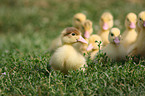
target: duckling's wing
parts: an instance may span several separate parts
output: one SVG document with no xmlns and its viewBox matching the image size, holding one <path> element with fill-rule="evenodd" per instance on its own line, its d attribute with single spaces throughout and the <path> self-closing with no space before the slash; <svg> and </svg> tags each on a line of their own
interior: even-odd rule
<svg viewBox="0 0 145 96">
<path fill-rule="evenodd" d="M 135 54 L 136 54 L 137 50 L 136 43 L 132 45 L 131 45 L 127 51 L 127 53 L 129 56 Z"/>
<path fill-rule="evenodd" d="M 49 48 L 49 51 L 52 52 L 56 49 L 62 45 L 61 39 L 60 35 L 59 37 L 55 38 L 52 42 Z"/>
<path fill-rule="evenodd" d="M 61 50 L 58 50 L 61 48 L 58 48 L 52 56 L 50 60 L 50 64 L 53 69 L 56 70 L 63 70 L 64 68 L 64 64 L 65 60 L 64 62 L 64 56 L 62 56 L 63 52 L 62 54 Z"/>
</svg>

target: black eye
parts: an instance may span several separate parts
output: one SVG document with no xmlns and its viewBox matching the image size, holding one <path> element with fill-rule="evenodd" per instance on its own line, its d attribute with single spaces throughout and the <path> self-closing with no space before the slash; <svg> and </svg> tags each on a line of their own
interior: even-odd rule
<svg viewBox="0 0 145 96">
<path fill-rule="evenodd" d="M 139 20 L 142 20 L 140 17 Z"/>
<path fill-rule="evenodd" d="M 75 33 L 72 33 L 72 36 L 75 36 Z"/>
<path fill-rule="evenodd" d="M 114 36 L 113 32 L 112 34 L 111 32 L 111 36 Z"/>
<path fill-rule="evenodd" d="M 99 42 L 97 41 L 96 39 L 95 43 Z"/>
<path fill-rule="evenodd" d="M 76 19 L 76 21 L 80 22 L 80 19 Z"/>
</svg>

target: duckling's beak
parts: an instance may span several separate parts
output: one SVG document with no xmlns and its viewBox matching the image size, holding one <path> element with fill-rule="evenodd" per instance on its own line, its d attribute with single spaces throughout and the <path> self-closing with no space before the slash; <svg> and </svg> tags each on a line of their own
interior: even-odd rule
<svg viewBox="0 0 145 96">
<path fill-rule="evenodd" d="M 115 37 L 114 42 L 116 45 L 119 45 L 120 41 L 118 37 Z"/>
<path fill-rule="evenodd" d="M 130 27 L 132 29 L 136 28 L 136 27 L 135 23 L 131 22 Z"/>
<path fill-rule="evenodd" d="M 90 36 L 89 32 L 87 31 L 85 31 L 84 36 L 84 37 L 88 39 Z"/>
<path fill-rule="evenodd" d="M 94 48 L 92 44 L 89 44 L 88 48 L 87 46 L 87 51 L 90 51 Z"/>
<path fill-rule="evenodd" d="M 79 42 L 85 43 L 88 44 L 88 43 L 81 35 L 79 39 L 76 40 Z"/>
<path fill-rule="evenodd" d="M 143 26 L 145 27 L 145 20 Z"/>
<path fill-rule="evenodd" d="M 109 29 L 109 27 L 107 23 L 104 23 L 103 28 L 105 30 Z"/>
</svg>

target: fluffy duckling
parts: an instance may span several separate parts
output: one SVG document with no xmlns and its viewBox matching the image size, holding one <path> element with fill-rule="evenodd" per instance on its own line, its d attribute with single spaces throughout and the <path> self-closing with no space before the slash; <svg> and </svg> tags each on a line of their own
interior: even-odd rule
<svg viewBox="0 0 145 96">
<path fill-rule="evenodd" d="M 85 14 L 81 13 L 78 13 L 74 15 L 73 20 L 73 26 L 81 31 L 82 29 L 82 25 L 86 19 L 86 18 Z M 49 50 L 51 53 L 55 50 L 62 45 L 61 38 L 61 36 L 59 36 L 53 40 L 49 48 Z"/>
<path fill-rule="evenodd" d="M 124 47 L 120 42 L 120 30 L 117 28 L 112 28 L 109 33 L 108 38 L 110 42 L 107 46 L 103 48 L 103 53 L 106 53 L 106 57 L 107 56 L 113 61 L 120 61 L 124 60 L 126 55 L 127 55 L 127 53 Z"/>
<path fill-rule="evenodd" d="M 138 57 L 138 55 L 145 58 L 145 41 L 144 43 L 145 39 L 145 11 L 143 11 L 139 13 L 138 18 L 138 22 L 137 20 L 138 24 L 139 29 L 140 27 L 140 33 L 139 31 L 138 37 L 135 44 L 134 44 L 132 53 L 130 54 L 135 55 L 137 55 Z"/>
<path fill-rule="evenodd" d="M 100 25 L 101 29 L 98 34 L 102 39 L 104 47 L 105 46 L 109 43 L 108 37 L 109 31 L 113 26 L 113 17 L 111 13 L 107 12 L 106 12 L 102 14 L 100 21 Z"/>
<path fill-rule="evenodd" d="M 61 37 L 63 45 L 56 50 L 52 56 L 50 60 L 50 64 L 53 69 L 55 70 L 59 70 L 64 73 L 66 73 L 64 74 L 68 73 L 68 70 L 74 70 L 78 69 L 85 66 L 83 65 L 86 65 L 86 61 L 85 59 L 78 48 L 76 48 L 73 46 L 71 45 L 78 42 L 82 43 L 86 43 L 88 42 L 84 39 L 83 38 L 81 35 L 80 31 L 77 29 L 73 27 L 69 27 L 65 29 L 64 30 L 61 35 Z"/>
<path fill-rule="evenodd" d="M 86 15 L 82 13 L 78 13 L 74 15 L 73 20 L 73 26 L 79 30 L 81 31 L 82 29 L 82 25 L 86 19 Z"/>
<path fill-rule="evenodd" d="M 87 49 L 87 52 L 90 52 L 90 56 L 91 60 L 93 60 L 97 54 L 98 52 L 102 47 L 102 43 L 100 44 L 100 48 L 99 45 L 100 40 L 102 42 L 102 40 L 100 36 L 98 35 L 91 35 L 89 39 L 89 45 Z"/>
<path fill-rule="evenodd" d="M 124 33 L 122 35 L 122 40 L 121 41 L 125 48 L 128 49 L 129 49 L 130 46 L 134 43 L 135 43 L 135 42 L 137 38 L 137 33 L 135 29 L 136 29 L 136 27 L 137 17 L 135 13 L 130 13 L 126 16 L 125 23 L 126 29 Z"/>
<path fill-rule="evenodd" d="M 92 25 L 92 21 L 88 20 L 87 20 L 83 23 L 82 27 L 83 29 L 82 34 L 85 40 L 88 42 L 88 40 L 93 31 Z M 87 51 L 86 50 L 88 46 L 88 44 L 82 44 L 81 48 L 82 52 L 83 53 L 87 54 Z"/>
</svg>

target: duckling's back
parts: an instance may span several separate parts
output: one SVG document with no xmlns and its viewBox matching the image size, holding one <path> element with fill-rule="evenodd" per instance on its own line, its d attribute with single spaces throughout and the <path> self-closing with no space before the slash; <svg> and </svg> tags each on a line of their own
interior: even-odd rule
<svg viewBox="0 0 145 96">
<path fill-rule="evenodd" d="M 145 57 L 145 41 L 144 43 L 145 39 L 145 33 L 144 32 L 140 32 L 140 33 L 137 40 L 135 46 L 136 44 L 136 49 L 135 47 L 136 51 L 134 55 L 139 55 L 143 57 Z"/>
<path fill-rule="evenodd" d="M 49 51 L 52 52 L 62 45 L 61 38 L 61 36 L 59 36 L 53 40 L 49 48 Z"/>
<path fill-rule="evenodd" d="M 132 46 L 133 42 L 134 44 L 137 38 L 137 32 L 134 30 L 130 31 L 125 31 L 122 35 L 122 41 L 121 42 L 123 43 L 124 47 L 128 49 L 131 44 Z"/>
</svg>

